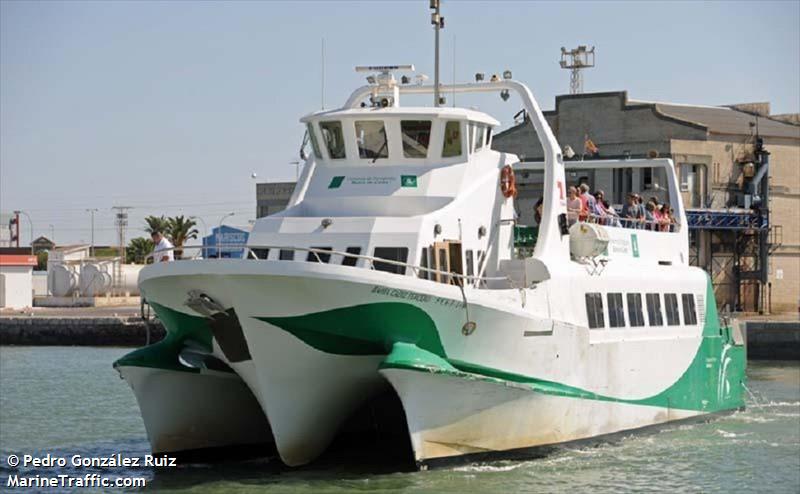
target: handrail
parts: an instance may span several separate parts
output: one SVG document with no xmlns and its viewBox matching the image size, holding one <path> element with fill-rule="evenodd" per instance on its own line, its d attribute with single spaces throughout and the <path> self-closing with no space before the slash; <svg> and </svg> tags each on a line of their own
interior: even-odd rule
<svg viewBox="0 0 800 494">
<path fill-rule="evenodd" d="M 681 225 L 678 221 L 650 220 L 624 217 L 616 214 L 599 215 L 595 213 L 576 213 L 568 210 L 567 216 L 570 226 L 576 222 L 583 222 L 599 224 L 603 226 L 616 228 L 639 229 L 669 233 L 677 233 L 680 229 Z M 580 219 L 582 215 L 586 219 Z M 670 227 L 666 230 L 662 228 Z"/>
<path fill-rule="evenodd" d="M 145 264 L 149 259 L 153 259 L 156 254 L 161 255 L 166 252 L 178 250 L 196 250 L 201 253 L 212 248 L 216 251 L 225 249 L 242 250 L 245 260 L 251 256 L 256 260 L 265 260 L 258 257 L 254 251 L 262 249 L 277 250 L 288 250 L 306 252 L 314 254 L 317 262 L 323 263 L 320 254 L 329 255 L 337 255 L 370 261 L 370 269 L 375 269 L 375 262 L 393 265 L 412 269 L 415 275 L 419 277 L 420 272 L 432 273 L 447 276 L 451 278 L 461 279 L 463 283 L 474 283 L 488 281 L 508 281 L 512 288 L 517 288 L 509 277 L 485 277 L 461 274 L 453 272 L 432 269 L 408 263 L 376 257 L 333 250 L 321 249 L 310 247 L 298 247 L 282 245 L 260 245 L 250 244 L 246 245 L 236 244 L 222 244 L 210 246 L 203 245 L 174 247 L 152 252 L 145 257 Z M 178 262 L 186 260 L 198 260 L 198 254 L 188 259 L 177 259 L 172 262 Z"/>
</svg>

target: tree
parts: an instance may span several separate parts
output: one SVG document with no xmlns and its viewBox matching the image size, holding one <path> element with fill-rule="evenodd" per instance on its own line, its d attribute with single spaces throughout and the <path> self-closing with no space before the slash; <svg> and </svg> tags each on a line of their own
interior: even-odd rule
<svg viewBox="0 0 800 494">
<path fill-rule="evenodd" d="M 138 237 L 131 240 L 126 250 L 126 263 L 131 263 L 142 264 L 145 262 L 146 256 L 152 252 L 154 247 L 152 240 L 142 237 Z"/>
<path fill-rule="evenodd" d="M 171 217 L 168 221 L 167 234 L 175 248 L 175 257 L 179 259 L 182 255 L 182 248 L 186 241 L 197 238 L 199 231 L 195 228 L 196 224 L 195 221 L 184 217 L 183 214 L 179 216 Z"/>
<path fill-rule="evenodd" d="M 41 250 L 36 254 L 37 258 L 37 266 L 34 270 L 38 271 L 42 271 L 47 270 L 47 266 L 49 254 L 49 251 L 45 250 Z"/>
<path fill-rule="evenodd" d="M 151 234 L 155 232 L 160 232 L 166 235 L 169 229 L 170 220 L 163 215 L 159 217 L 153 216 L 152 215 L 145 217 L 146 226 L 144 229 L 147 233 Z"/>
</svg>

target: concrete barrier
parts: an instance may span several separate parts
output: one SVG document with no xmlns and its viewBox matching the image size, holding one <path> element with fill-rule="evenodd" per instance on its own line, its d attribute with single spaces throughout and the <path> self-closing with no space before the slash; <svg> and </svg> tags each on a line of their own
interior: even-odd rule
<svg viewBox="0 0 800 494">
<path fill-rule="evenodd" d="M 150 333 L 150 343 L 160 340 L 166 335 L 163 326 L 157 321 L 147 323 L 139 317 L 54 317 L 21 316 L 17 317 L 0 317 L 0 345 L 39 346 L 114 346 L 137 347 L 144 346 L 147 342 L 149 325 Z"/>
</svg>

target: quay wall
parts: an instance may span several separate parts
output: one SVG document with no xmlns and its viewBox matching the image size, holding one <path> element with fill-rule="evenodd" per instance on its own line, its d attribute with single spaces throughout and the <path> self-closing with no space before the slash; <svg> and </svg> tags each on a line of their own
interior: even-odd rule
<svg viewBox="0 0 800 494">
<path fill-rule="evenodd" d="M 37 346 L 111 346 L 138 347 L 146 345 L 148 340 L 148 325 L 150 333 L 150 344 L 164 338 L 165 330 L 159 321 L 146 322 L 138 317 L 0 317 L 0 345 Z"/>
<path fill-rule="evenodd" d="M 751 321 L 744 323 L 746 327 L 747 355 L 749 360 L 800 360 L 800 321 Z"/>
</svg>

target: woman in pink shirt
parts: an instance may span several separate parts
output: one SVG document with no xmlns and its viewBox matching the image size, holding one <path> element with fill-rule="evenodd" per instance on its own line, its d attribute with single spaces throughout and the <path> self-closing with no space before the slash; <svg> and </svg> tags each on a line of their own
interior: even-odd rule
<svg viewBox="0 0 800 494">
<path fill-rule="evenodd" d="M 585 208 L 581 199 L 575 186 L 570 186 L 568 190 L 567 212 L 569 226 L 573 224 L 579 219 L 584 220 L 586 216 L 585 213 Z"/>
</svg>

